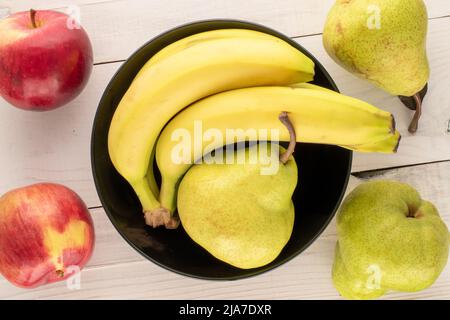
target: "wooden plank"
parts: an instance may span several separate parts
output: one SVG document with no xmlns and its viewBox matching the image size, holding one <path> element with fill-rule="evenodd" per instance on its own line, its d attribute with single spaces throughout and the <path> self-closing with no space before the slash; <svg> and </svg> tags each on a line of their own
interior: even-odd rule
<svg viewBox="0 0 450 320">
<path fill-rule="evenodd" d="M 83 6 L 115 1 L 116 0 L 38 0 L 40 1 L 32 0 L 19 0 L 21 1 L 13 0 L 2 0 L 0 3 L 0 7 L 5 7 L 9 8 L 13 12 L 24 11 L 28 10 L 32 8 L 36 10 L 53 9 L 64 9 L 70 6 Z"/>
<path fill-rule="evenodd" d="M 273 0 L 250 0 L 246 1 L 232 0 L 212 1 L 192 0 L 190 1 L 133 1 L 104 3 L 100 5 L 81 7 L 82 18 L 94 44 L 95 56 L 95 61 L 114 61 L 126 58 L 137 48 L 152 38 L 169 29 L 192 21 L 199 20 L 222 18 L 248 20 L 274 28 L 291 36 L 305 35 L 321 32 L 327 9 L 331 6 L 334 0 L 322 0 L 320 5 L 314 0 L 307 0 L 300 2 L 293 0 L 281 0 L 274 6 Z M 116 43 L 126 43 L 126 46 L 115 46 Z"/>
<path fill-rule="evenodd" d="M 94 223 L 96 240 L 94 254 L 89 263 L 89 268 L 96 268 L 116 264 L 121 264 L 129 262 L 143 261 L 144 259 L 138 252 L 131 248 L 115 229 L 106 214 L 103 208 L 91 209 L 90 212 Z"/>
<path fill-rule="evenodd" d="M 321 33 L 329 9 L 335 1 L 331 0 L 305 0 L 300 2 L 295 0 L 285 0 L 277 1 L 275 8 L 273 0 L 249 0 L 243 2 L 239 0 L 206 1 L 200 0 L 189 1 L 151 1 L 125 1 L 109 2 L 93 6 L 81 7 L 81 16 L 84 24 L 91 36 L 94 45 L 96 61 L 114 61 L 126 58 L 137 48 L 150 39 L 170 28 L 186 23 L 197 20 L 220 18 L 240 19 L 256 22 L 276 29 L 290 36 L 297 36 Z M 433 9 L 429 10 L 437 16 L 450 14 L 450 7 L 442 1 L 430 0 L 427 4 Z M 126 43 L 126 46 L 117 46 L 116 43 Z"/>
<path fill-rule="evenodd" d="M 91 176 L 89 147 L 91 127 L 98 102 L 105 87 L 120 64 L 115 63 L 95 66 L 88 87 L 76 100 L 61 109 L 47 113 L 32 113 L 20 111 L 8 106 L 5 101 L 0 99 L 0 147 L 3 151 L 0 157 L 0 194 L 18 186 L 45 181 L 52 181 L 62 183 L 74 189 L 86 202 L 91 207 L 100 205 Z M 355 154 L 353 171 L 359 171 L 450 159 L 450 135 L 447 131 L 447 120 L 444 116 L 450 117 L 450 101 L 447 93 L 450 80 L 450 61 L 447 56 L 450 49 L 450 18 L 433 20 L 430 23 L 429 49 L 433 73 L 420 130 L 416 136 L 411 136 L 406 132 L 412 113 L 401 105 L 397 98 L 390 96 L 367 83 L 354 77 L 335 64 L 324 51 L 320 36 L 315 36 L 297 39 L 299 43 L 303 45 L 317 57 L 331 74 L 343 93 L 363 99 L 395 114 L 399 129 L 404 136 L 399 153 L 395 155 Z"/>
<path fill-rule="evenodd" d="M 334 220 L 321 237 L 301 255 L 285 265 L 273 271 L 254 278 L 232 282 L 211 282 L 192 279 L 173 274 L 145 260 L 123 241 L 103 214 L 102 209 L 92 211 L 97 231 L 97 246 L 92 260 L 87 268 L 81 273 L 81 290 L 68 290 L 65 283 L 55 284 L 31 290 L 26 290 L 15 288 L 3 279 L 0 280 L 0 298 L 19 299 L 100 299 L 126 298 L 147 299 L 340 299 L 332 285 L 330 273 L 337 236 Z M 450 224 L 450 162 L 394 170 L 383 172 L 371 179 L 391 179 L 406 182 L 417 188 L 423 198 L 433 202 L 437 207 L 446 223 Z M 414 293 L 391 293 L 384 299 L 450 299 L 450 264 L 434 285 L 425 291 Z M 358 184 L 353 180 L 353 185 Z"/>
<path fill-rule="evenodd" d="M 79 5 L 81 22 L 90 35 L 94 48 L 96 62 L 115 61 L 127 58 L 134 50 L 152 38 L 168 29 L 196 20 L 223 18 L 248 20 L 274 28 L 292 37 L 321 33 L 328 12 L 335 0 L 280 0 L 275 2 L 271 0 L 217 0 L 213 1 L 195 0 L 158 1 L 136 0 L 132 1 L 84 0 L 60 0 L 56 1 L 46 0 L 37 2 L 30 0 L 24 1 L 8 0 L 2 2 L 1 6 L 10 7 L 12 12 L 27 10 L 31 7 L 38 8 L 57 8 L 63 11 L 69 5 Z M 440 17 L 450 14 L 450 7 L 447 0 L 426 0 L 430 18 Z"/>
<path fill-rule="evenodd" d="M 27 112 L 9 106 L 4 100 L 0 99 L 0 147 L 2 151 L 0 157 L 0 195 L 11 189 L 34 183 L 49 181 L 66 185 L 78 193 L 90 207 L 100 205 L 93 182 L 90 163 L 90 143 L 92 122 L 101 96 L 103 91 L 119 64 L 95 66 L 89 85 L 78 98 L 68 105 L 54 111 L 43 113 Z"/>
</svg>

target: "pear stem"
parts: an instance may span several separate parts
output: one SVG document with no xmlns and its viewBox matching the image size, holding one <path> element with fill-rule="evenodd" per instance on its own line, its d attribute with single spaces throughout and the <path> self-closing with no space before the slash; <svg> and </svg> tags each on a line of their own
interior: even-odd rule
<svg viewBox="0 0 450 320">
<path fill-rule="evenodd" d="M 31 23 L 33 28 L 37 28 L 36 19 L 36 10 L 32 9 L 30 9 L 30 13 Z"/>
<path fill-rule="evenodd" d="M 290 136 L 290 140 L 289 145 L 287 149 L 284 153 L 280 155 L 280 160 L 284 165 L 288 162 L 290 157 L 291 157 L 295 150 L 296 144 L 296 133 L 294 128 L 290 120 L 287 112 L 282 112 L 279 116 L 279 120 L 285 125 L 289 132 Z"/>
<path fill-rule="evenodd" d="M 419 121 L 422 113 L 422 101 L 420 95 L 419 97 L 419 93 L 418 93 L 413 96 L 413 97 L 416 103 L 416 110 L 413 118 L 408 129 L 410 131 L 409 132 L 413 134 L 417 132 L 418 128 Z"/>
</svg>

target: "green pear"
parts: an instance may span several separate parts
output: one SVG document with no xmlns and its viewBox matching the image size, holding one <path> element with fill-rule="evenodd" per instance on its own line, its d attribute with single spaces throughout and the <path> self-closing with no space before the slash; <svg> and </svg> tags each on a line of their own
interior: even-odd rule
<svg viewBox="0 0 450 320">
<path fill-rule="evenodd" d="M 422 101 L 425 94 L 430 74 L 429 65 L 426 50 L 426 39 L 428 23 L 427 10 L 423 0 L 337 0 L 329 13 L 323 32 L 323 40 L 324 46 L 329 55 L 339 64 L 352 73 L 359 77 L 367 80 L 391 94 L 400 96 L 403 103 L 411 109 L 417 111 L 410 126 L 409 131 L 414 133 L 417 129 L 422 107 Z"/>
<path fill-rule="evenodd" d="M 297 165 L 291 156 L 285 164 L 279 162 L 280 149 L 277 144 L 258 144 L 235 152 L 233 161 L 222 164 L 218 163 L 208 164 L 204 163 L 194 165 L 187 173 L 180 184 L 178 194 L 178 211 L 182 225 L 191 238 L 215 257 L 233 266 L 244 269 L 261 267 L 273 261 L 280 253 L 291 237 L 294 221 L 294 207 L 291 199 L 297 184 Z M 275 157 L 266 157 L 277 165 L 268 171 L 267 161 L 261 161 L 267 153 L 263 145 L 267 145 L 272 153 L 276 152 Z"/>
<path fill-rule="evenodd" d="M 351 72 L 372 82 L 386 91 L 394 95 L 412 96 L 424 88 L 429 78 L 429 66 L 426 52 L 427 16 L 426 6 L 422 0 L 337 0 L 328 16 L 323 35 L 323 42 L 328 53 L 340 64 Z"/>
<path fill-rule="evenodd" d="M 350 193 L 343 203 L 337 217 L 338 243 L 332 275 L 335 286 L 342 296 L 351 299 L 371 299 L 376 298 L 391 290 L 406 292 L 413 292 L 422 290 L 432 285 L 441 273 L 447 263 L 450 238 L 447 227 L 441 218 L 435 206 L 429 202 L 422 200 L 418 192 L 409 185 L 397 182 L 380 180 L 362 184 Z"/>
</svg>

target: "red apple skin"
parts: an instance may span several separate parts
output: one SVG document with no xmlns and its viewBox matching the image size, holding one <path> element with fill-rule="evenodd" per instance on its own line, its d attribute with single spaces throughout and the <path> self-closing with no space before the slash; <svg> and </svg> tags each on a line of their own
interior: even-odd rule
<svg viewBox="0 0 450 320">
<path fill-rule="evenodd" d="M 8 192 L 0 198 L 0 273 L 14 285 L 25 288 L 32 288 L 45 284 L 64 280 L 74 273 L 66 272 L 68 267 L 76 266 L 82 269 L 92 255 L 95 238 L 92 219 L 86 206 L 76 193 L 63 186 L 49 183 L 43 183 L 25 187 Z"/>
<path fill-rule="evenodd" d="M 92 70 L 93 60 L 93 53 L 91 44 L 87 34 L 82 28 L 69 29 L 67 25 L 69 17 L 65 14 L 53 11 L 37 11 L 35 17 L 37 28 L 32 27 L 30 12 L 18 12 L 0 21 L 0 94 L 3 98 L 16 107 L 27 110 L 40 111 L 52 110 L 65 104 L 74 99 L 85 87 Z"/>
</svg>

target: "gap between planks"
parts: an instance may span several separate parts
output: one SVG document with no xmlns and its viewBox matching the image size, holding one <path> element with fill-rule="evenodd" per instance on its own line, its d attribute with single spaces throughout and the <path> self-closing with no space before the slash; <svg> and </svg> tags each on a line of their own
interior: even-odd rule
<svg viewBox="0 0 450 320">
<path fill-rule="evenodd" d="M 424 166 L 443 163 L 450 162 L 450 159 L 446 160 L 434 161 L 420 163 L 405 165 L 389 167 L 369 170 L 355 171 L 350 174 L 356 177 L 360 177 L 362 176 L 365 178 L 374 177 L 372 176 L 377 176 L 386 172 L 401 169 Z"/>
<path fill-rule="evenodd" d="M 360 171 L 352 172 L 351 175 L 352 176 L 359 178 L 368 179 L 379 176 L 390 171 L 392 171 L 400 169 L 405 169 L 413 167 L 418 167 L 444 163 L 450 162 L 450 158 L 449 160 L 444 160 L 427 162 L 407 165 L 397 166 L 377 169 Z M 96 206 L 88 207 L 88 210 L 92 210 L 103 209 L 103 205 L 98 205 L 100 206 Z"/>
</svg>

